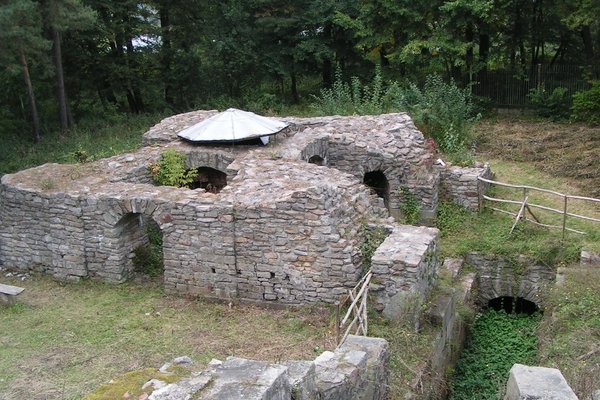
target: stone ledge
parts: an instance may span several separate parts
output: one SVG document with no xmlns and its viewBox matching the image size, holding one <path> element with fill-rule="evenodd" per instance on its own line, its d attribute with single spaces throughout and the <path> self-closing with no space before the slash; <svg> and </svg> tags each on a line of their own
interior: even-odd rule
<svg viewBox="0 0 600 400">
<path fill-rule="evenodd" d="M 510 371 L 506 394 L 503 400 L 578 400 L 578 398 L 566 381 L 559 369 L 540 367 L 533 367 L 520 364 L 514 364 Z"/>
</svg>

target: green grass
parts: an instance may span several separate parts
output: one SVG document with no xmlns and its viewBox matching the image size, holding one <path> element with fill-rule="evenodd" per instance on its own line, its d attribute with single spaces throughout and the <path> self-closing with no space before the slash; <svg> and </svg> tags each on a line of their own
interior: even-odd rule
<svg viewBox="0 0 600 400">
<path fill-rule="evenodd" d="M 20 282 L 3 278 L 3 282 L 17 284 L 26 288 L 16 305 L 0 308 L 0 398 L 28 398 L 71 399 L 80 398 L 111 379 L 128 371 L 155 368 L 177 356 L 188 355 L 201 364 L 216 358 L 223 359 L 229 355 L 271 361 L 286 359 L 312 359 L 316 356 L 315 348 L 330 349 L 334 340 L 329 314 L 308 309 L 278 311 L 239 306 L 230 308 L 226 305 L 165 296 L 157 285 L 128 283 L 119 286 L 87 281 L 75 284 L 62 284 L 42 275 Z"/>
<path fill-rule="evenodd" d="M 474 251 L 509 256 L 528 255 L 548 265 L 567 264 L 577 261 L 582 248 L 594 251 L 600 251 L 600 224 L 571 218 L 567 219 L 567 226 L 585 232 L 585 236 L 568 231 L 563 241 L 561 230 L 542 227 L 526 222 L 520 222 L 513 233 L 509 234 L 514 221 L 514 217 L 487 209 L 477 213 L 449 203 L 441 203 L 438 208 L 437 225 L 441 232 L 441 249 L 444 256 L 458 256 Z M 535 186 L 574 195 L 578 194 L 578 190 L 568 179 L 552 177 L 527 164 L 507 161 L 491 160 L 490 164 L 496 175 L 495 180 L 502 182 Z M 590 202 L 574 201 L 568 211 L 600 219 L 600 209 L 598 205 Z M 562 209 L 562 199 L 547 195 L 532 192 L 528 201 L 557 209 Z M 493 197 L 516 200 L 522 200 L 522 190 L 494 187 L 489 194 Z M 562 216 L 534 209 L 534 213 L 544 224 L 562 225 Z M 519 207 L 515 205 L 502 205 L 485 201 L 485 205 L 504 209 L 517 213 Z"/>
<path fill-rule="evenodd" d="M 88 161 L 111 156 L 134 150 L 140 147 L 142 134 L 162 118 L 158 115 L 124 115 L 107 120 L 84 121 L 80 123 L 75 131 L 64 135 L 54 132 L 42 135 L 40 143 L 34 144 L 31 140 L 29 135 L 18 134 L 9 132 L 2 136 L 2 146 L 0 146 L 0 174 L 9 173 L 50 162 L 65 163 L 73 163 L 79 161 Z"/>
<path fill-rule="evenodd" d="M 580 399 L 589 398 L 593 391 L 598 389 L 600 378 L 600 266 L 596 266 L 585 269 L 567 269 L 565 275 L 565 283 L 550 290 L 547 300 L 546 318 L 542 321 L 538 334 L 540 339 L 539 364 L 548 367 L 559 368 Z"/>
<path fill-rule="evenodd" d="M 405 399 L 422 389 L 426 391 L 430 388 L 420 388 L 417 380 L 423 378 L 428 366 L 429 356 L 433 351 L 432 347 L 437 330 L 426 322 L 421 323 L 419 332 L 415 332 L 414 327 L 400 322 L 387 319 L 373 312 L 369 314 L 369 336 L 385 338 L 389 343 L 390 361 L 389 392 L 390 400 L 398 400 Z M 434 381 L 426 378 L 427 383 Z"/>
</svg>

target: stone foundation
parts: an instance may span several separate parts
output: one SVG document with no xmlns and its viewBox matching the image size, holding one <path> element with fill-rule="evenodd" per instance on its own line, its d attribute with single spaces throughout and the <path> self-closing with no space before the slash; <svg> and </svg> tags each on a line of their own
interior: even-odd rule
<svg viewBox="0 0 600 400">
<path fill-rule="evenodd" d="M 482 166 L 471 168 L 451 166 L 444 167 L 440 167 L 440 198 L 447 200 L 471 210 L 479 210 L 481 205 L 482 197 L 486 190 L 489 184 L 479 181 L 479 177 L 487 179 L 491 179 L 492 172 L 488 164 Z"/>
<path fill-rule="evenodd" d="M 555 282 L 556 270 L 552 267 L 536 264 L 530 258 L 520 257 L 514 260 L 506 257 L 491 255 L 485 255 L 477 253 L 469 253 L 466 258 L 466 262 L 475 268 L 477 272 L 478 295 L 476 302 L 479 307 L 486 307 L 490 300 L 504 296 L 524 299 L 535 303 L 539 308 L 543 308 L 546 289 Z"/>
<path fill-rule="evenodd" d="M 419 318 L 420 306 L 435 282 L 438 266 L 439 231 L 434 228 L 407 226 L 396 226 L 375 252 L 372 258 L 372 266 L 373 276 L 371 288 L 375 309 L 382 312 L 386 317 L 397 320 L 408 316 L 417 323 Z"/>
<path fill-rule="evenodd" d="M 223 362 L 211 362 L 212 367 L 199 373 L 194 373 L 192 377 L 157 390 L 150 395 L 149 400 L 177 400 L 189 398 L 206 400 L 227 399 L 270 400 L 384 400 L 388 398 L 388 345 L 384 339 L 361 337 L 350 335 L 345 342 L 333 352 L 325 352 L 313 361 L 287 361 L 280 364 L 276 364 L 230 357 Z"/>
<path fill-rule="evenodd" d="M 426 210 L 436 210 L 438 171 L 430 167 L 430 157 L 422 137 L 406 114 L 353 117 L 331 117 L 312 119 L 289 119 L 291 127 L 277 136 L 269 146 L 234 145 L 196 146 L 178 139 L 175 133 L 211 115 L 215 111 L 200 111 L 167 118 L 144 134 L 145 147 L 136 152 L 86 164 L 70 165 L 49 164 L 3 176 L 0 187 L 0 265 L 23 270 L 32 269 L 47 272 L 60 279 L 72 280 L 91 278 L 120 283 L 132 275 L 134 249 L 148 242 L 146 226 L 157 223 L 163 235 L 164 283 L 167 293 L 194 295 L 231 301 L 270 302 L 295 305 L 319 302 L 334 303 L 358 282 L 363 273 L 360 249 L 364 240 L 362 226 L 369 223 L 392 223 L 387 217 L 398 212 L 397 191 L 400 186 L 410 188 Z M 158 161 L 166 148 L 174 148 L 186 156 L 188 168 L 211 168 L 226 174 L 227 185 L 218 193 L 153 185 L 148 166 Z M 404 283 L 389 277 L 389 290 L 398 291 L 411 287 L 423 293 L 421 272 L 413 271 L 416 277 L 403 276 Z M 363 183 L 365 173 L 380 173 L 386 188 L 371 189 Z M 408 262 L 408 268 L 422 268 Z M 320 160 L 316 166 L 308 160 Z"/>
</svg>

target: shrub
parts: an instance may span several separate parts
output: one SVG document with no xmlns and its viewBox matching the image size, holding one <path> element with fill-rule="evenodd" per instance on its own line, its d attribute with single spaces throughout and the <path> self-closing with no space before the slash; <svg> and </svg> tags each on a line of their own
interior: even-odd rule
<svg viewBox="0 0 600 400">
<path fill-rule="evenodd" d="M 349 83 L 344 82 L 341 69 L 338 64 L 335 73 L 334 85 L 330 88 L 322 89 L 319 96 L 313 96 L 313 102 L 310 107 L 317 113 L 323 115 L 327 115 L 380 114 L 384 112 L 384 101 L 386 97 L 386 91 L 384 91 L 382 74 L 380 65 L 376 66 L 374 77 L 370 83 L 363 85 L 357 76 L 352 76 Z"/>
<path fill-rule="evenodd" d="M 196 176 L 196 172 L 191 170 L 186 170 L 185 165 L 186 157 L 175 149 L 169 149 L 162 153 L 161 160 L 154 164 L 150 165 L 149 170 L 155 183 L 159 185 L 182 187 L 191 184 Z"/>
<path fill-rule="evenodd" d="M 554 120 L 559 120 L 567 118 L 569 115 L 569 100 L 566 88 L 559 87 L 554 89 L 551 93 L 545 89 L 544 84 L 538 89 L 531 89 L 528 95 L 530 103 L 535 111 L 537 115 Z"/>
<path fill-rule="evenodd" d="M 459 88 L 453 80 L 448 83 L 444 82 L 439 75 L 428 75 L 422 91 L 414 84 L 396 94 L 395 98 L 391 100 L 395 102 L 395 108 L 409 112 L 415 123 L 425 134 L 435 139 L 443 151 L 447 153 L 454 153 L 464 148 L 470 136 L 470 124 L 480 117 L 473 115 L 473 106 L 469 90 Z"/>
<path fill-rule="evenodd" d="M 573 95 L 572 118 L 577 121 L 585 122 L 592 125 L 600 125 L 600 80 L 592 81 L 592 88 L 586 91 L 578 92 Z"/>
</svg>

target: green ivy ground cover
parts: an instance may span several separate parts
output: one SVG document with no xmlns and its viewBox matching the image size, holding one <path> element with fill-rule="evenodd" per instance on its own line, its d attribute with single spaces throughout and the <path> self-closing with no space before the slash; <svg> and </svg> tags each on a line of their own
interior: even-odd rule
<svg viewBox="0 0 600 400">
<path fill-rule="evenodd" d="M 540 319 L 539 315 L 531 316 L 508 314 L 503 311 L 487 310 L 476 316 L 468 343 L 459 360 L 456 371 L 450 384 L 450 400 L 494 400 L 502 398 L 502 392 L 508 377 L 508 372 L 514 363 L 530 364 L 535 362 L 537 345 L 536 332 Z"/>
</svg>

